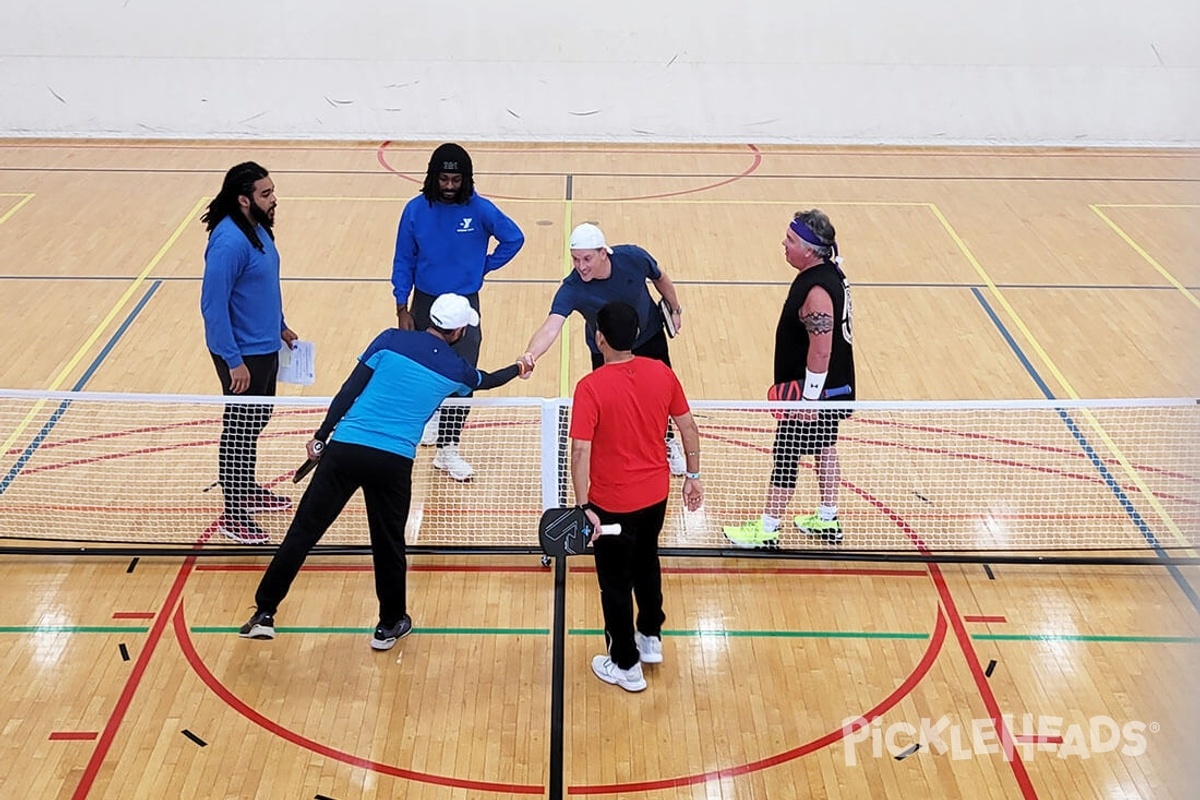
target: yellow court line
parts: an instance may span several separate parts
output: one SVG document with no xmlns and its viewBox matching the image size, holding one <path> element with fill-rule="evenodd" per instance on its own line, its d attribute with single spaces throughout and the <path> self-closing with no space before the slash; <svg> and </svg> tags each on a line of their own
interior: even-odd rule
<svg viewBox="0 0 1200 800">
<path fill-rule="evenodd" d="M 19 201 L 10 209 L 2 215 L 0 215 L 0 224 L 3 224 L 25 205 L 33 199 L 35 195 L 31 193 L 2 193 L 0 196 L 11 197 L 19 197 L 23 198 Z"/>
<path fill-rule="evenodd" d="M 928 206 L 952 240 L 963 254 L 998 302 L 1041 360 L 1072 400 L 1082 399 L 1048 354 L 944 215 L 934 202 Z M 1129 478 L 1179 542 L 1186 547 L 1190 542 L 1156 497 L 1131 462 L 1122 452 L 1090 410 L 1085 408 L 1080 410 L 1100 438 L 1113 454 Z M 1194 556 L 1195 552 L 1189 547 L 1185 552 Z"/>
<path fill-rule="evenodd" d="M 569 371 L 570 365 L 569 342 L 569 320 L 564 323 L 560 336 L 560 382 L 559 397 L 569 397 Z M 563 240 L 563 279 L 567 277 L 573 268 L 570 247 L 570 236 L 573 226 L 573 203 L 572 199 L 566 199 L 564 211 Z"/>
<path fill-rule="evenodd" d="M 58 390 L 126 304 L 183 233 L 187 226 L 194 222 L 201 208 L 209 201 L 205 198 L 200 198 L 143 270 L 117 300 L 109 311 L 56 376 L 48 387 L 50 391 Z M 16 440 L 40 411 L 47 401 L 39 400 L 9 436 L 0 448 L 0 452 L 7 452 Z"/>
<path fill-rule="evenodd" d="M 303 201 L 310 202 L 336 202 L 340 201 L 357 202 L 382 202 L 404 204 L 413 199 L 414 195 L 399 197 L 362 196 L 284 196 L 280 195 L 278 199 L 283 202 Z M 547 198 L 543 199 L 531 198 L 516 198 L 496 199 L 484 194 L 484 196 L 498 204 L 521 203 L 554 203 L 561 202 L 561 198 Z"/>
<path fill-rule="evenodd" d="M 689 205 L 754 205 L 791 206 L 804 205 L 791 200 L 766 200 L 744 199 L 716 200 L 655 198 L 636 199 L 605 198 L 565 200 L 547 197 L 548 198 L 514 198 L 500 199 L 490 198 L 501 204 L 516 203 L 532 203 L 549 204 L 561 202 L 573 202 L 603 204 L 650 203 L 672 205 L 676 204 Z M 280 196 L 280 201 L 308 201 L 331 202 L 341 201 L 364 202 L 388 202 L 403 203 L 411 200 L 413 196 L 399 197 L 340 196 Z M 926 208 L 929 203 L 912 201 L 836 201 L 829 200 L 819 202 L 811 201 L 817 206 L 904 207 Z"/>
<path fill-rule="evenodd" d="M 1155 259 L 1118 225 L 1099 209 L 1098 205 L 1089 205 L 1092 211 L 1096 214 L 1122 239 L 1190 302 L 1200 309 L 1200 300 Z"/>
<path fill-rule="evenodd" d="M 724 206 L 735 205 L 759 205 L 801 207 L 807 203 L 793 200 L 732 199 L 726 200 L 675 199 L 669 198 L 601 199 L 575 198 L 576 202 L 601 204 L 650 203 L 665 205 L 720 205 Z M 928 202 L 905 201 L 837 201 L 828 200 L 819 202 L 806 201 L 818 207 L 825 206 L 894 207 L 916 207 L 925 208 L 929 206 Z"/>
<path fill-rule="evenodd" d="M 1200 209 L 1200 205 L 1196 204 L 1093 204 L 1091 208 L 1131 208 L 1154 209 Z"/>
</svg>

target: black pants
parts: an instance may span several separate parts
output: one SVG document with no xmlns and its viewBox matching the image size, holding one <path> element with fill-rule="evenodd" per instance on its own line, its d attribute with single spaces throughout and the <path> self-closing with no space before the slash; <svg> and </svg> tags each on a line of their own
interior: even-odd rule
<svg viewBox="0 0 1200 800">
<path fill-rule="evenodd" d="M 274 406 L 255 404 L 228 404 L 224 409 L 218 455 L 218 479 L 223 491 L 226 515 L 235 516 L 244 515 L 242 508 L 256 487 L 257 445 L 259 437 L 271 418 Z M 278 352 L 263 355 L 245 356 L 243 360 L 250 373 L 250 384 L 244 396 L 275 396 L 278 367 Z M 210 353 L 225 396 L 235 396 L 230 389 L 230 369 L 223 358 Z"/>
<path fill-rule="evenodd" d="M 446 407 L 440 417 L 437 446 L 441 447 L 447 444 L 458 444 L 470 409 L 463 407 Z M 467 326 L 463 335 L 452 347 L 455 352 L 472 366 L 477 368 L 482 338 L 481 326 Z M 430 308 L 436 297 L 414 289 L 410 311 L 416 330 L 423 330 L 430 325 Z M 478 293 L 466 295 L 471 306 L 478 312 L 480 310 Z"/>
<path fill-rule="evenodd" d="M 646 636 L 660 636 L 664 620 L 661 571 L 658 545 L 667 505 L 665 500 L 634 512 L 622 513 L 611 512 L 592 506 L 603 524 L 620 523 L 623 530 L 618 536 L 599 536 L 594 546 L 596 572 L 600 590 L 608 655 L 619 668 L 628 669 L 640 661 L 634 638 L 635 626 L 633 602 L 636 597 L 638 610 L 635 629 Z"/>
<path fill-rule="evenodd" d="M 336 519 L 356 490 L 362 488 L 365 501 L 374 568 L 376 594 L 379 602 L 379 622 L 386 627 L 394 626 L 406 613 L 406 545 L 404 535 L 411 499 L 412 459 L 370 447 L 333 441 L 327 446 L 302 498 L 283 541 L 261 580 L 255 595 L 257 610 L 272 614 L 276 612 L 309 553 Z"/>
</svg>

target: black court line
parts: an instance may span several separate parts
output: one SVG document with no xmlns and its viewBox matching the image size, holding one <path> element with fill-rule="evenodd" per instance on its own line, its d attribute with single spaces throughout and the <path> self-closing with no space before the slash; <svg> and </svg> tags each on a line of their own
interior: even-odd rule
<svg viewBox="0 0 1200 800">
<path fill-rule="evenodd" d="M 120 642 L 119 647 L 119 651 L 121 655 L 123 661 L 130 661 L 130 656 L 126 644 Z"/>
<path fill-rule="evenodd" d="M 990 660 L 985 671 L 985 677 L 991 677 L 995 668 L 997 664 L 997 661 L 993 659 L 994 660 Z"/>
<path fill-rule="evenodd" d="M 552 635 L 552 663 L 549 765 L 549 800 L 559 800 L 563 797 L 564 767 L 565 666 L 565 646 L 566 634 L 565 615 L 566 591 L 565 587 L 567 567 L 565 555 L 554 558 L 554 605 Z"/>
<path fill-rule="evenodd" d="M 1135 291 L 1155 291 L 1178 292 L 1177 287 L 1171 285 L 1065 284 L 1046 283 L 1042 284 L 994 284 L 998 289 L 1029 290 Z M 934 283 L 853 281 L 853 288 L 906 289 L 951 289 L 984 290 L 988 288 L 985 284 L 940 282 Z M 133 281 L 137 276 L 104 275 L 100 276 L 27 275 L 0 275 L 0 281 L 43 281 L 96 282 Z M 678 285 L 726 287 L 787 287 L 791 283 L 787 280 L 747 280 L 679 279 L 672 282 Z M 360 277 L 328 276 L 288 277 L 281 277 L 281 282 L 349 283 L 390 284 L 390 277 Z M 489 278 L 486 283 L 502 285 L 559 285 L 562 278 Z M 155 278 L 155 282 L 200 283 L 203 276 L 174 276 Z M 1200 286 L 1184 286 L 1187 291 L 1200 291 Z"/>
<path fill-rule="evenodd" d="M 763 174 L 756 172 L 739 180 L 845 180 L 923 182 L 1062 182 L 1071 183 L 1106 182 L 1185 184 L 1200 183 L 1200 177 L 1115 177 L 1111 175 L 1095 176 L 1031 176 L 1009 175 L 985 176 L 963 175 L 927 175 L 820 173 Z M 0 167 L 0 172 L 127 174 L 170 174 L 223 175 L 226 169 L 181 168 L 62 167 L 58 166 L 30 167 Z M 728 173 L 638 172 L 574 172 L 576 177 L 643 179 L 717 179 L 730 177 Z M 330 170 L 293 170 L 272 168 L 272 174 L 291 175 L 332 175 L 393 177 L 397 175 L 423 176 L 425 172 L 417 170 L 397 170 L 393 172 L 381 172 L 378 168 Z M 496 171 L 492 172 L 474 172 L 475 176 L 561 178 L 565 173 L 532 171 L 517 172 Z M 630 152 L 630 156 L 647 157 L 645 153 Z"/>
<path fill-rule="evenodd" d="M 182 730 L 183 735 L 201 747 L 207 746 L 207 743 L 198 736 L 187 729 Z"/>
<path fill-rule="evenodd" d="M 766 559 L 855 563 L 921 564 L 961 564 L 984 565 L 990 572 L 989 564 L 1063 566 L 1164 566 L 1185 567 L 1200 566 L 1200 556 L 1173 556 L 1166 553 L 1162 556 L 1131 555 L 1115 556 L 1112 547 L 1094 552 L 1087 550 L 1033 552 L 1016 554 L 999 551 L 985 552 L 925 552 L 846 550 L 837 545 L 819 549 L 791 550 L 787 549 L 749 550 L 733 548 L 661 547 L 660 556 L 672 558 L 727 558 L 749 560 Z M 22 546 L 0 544 L 0 555 L 148 557 L 156 556 L 165 557 L 229 558 L 274 555 L 279 547 L 273 545 L 237 546 L 220 546 L 197 549 L 192 545 L 104 544 L 67 546 L 51 540 L 27 538 Z M 413 545 L 405 551 L 414 556 L 453 556 L 544 555 L 540 546 L 489 546 Z M 311 553 L 315 556 L 371 556 L 371 546 L 317 545 Z M 1133 553 L 1146 553 L 1146 547 L 1121 548 Z"/>
</svg>

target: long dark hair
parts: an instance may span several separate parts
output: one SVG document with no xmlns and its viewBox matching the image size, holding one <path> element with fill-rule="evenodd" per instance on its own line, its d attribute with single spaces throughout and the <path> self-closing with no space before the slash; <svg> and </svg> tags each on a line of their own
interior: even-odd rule
<svg viewBox="0 0 1200 800">
<path fill-rule="evenodd" d="M 268 170 L 254 162 L 248 160 L 233 167 L 225 174 L 221 190 L 208 206 L 201 219 L 209 233 L 226 217 L 230 217 L 243 232 L 254 247 L 261 252 L 265 250 L 255 227 L 241 210 L 238 198 L 244 196 L 253 200 L 255 182 L 269 176 Z M 269 235 L 274 240 L 273 226 L 265 222 L 263 226 Z"/>
<path fill-rule="evenodd" d="M 422 194 L 431 205 L 440 201 L 439 176 L 441 172 L 462 174 L 462 184 L 452 203 L 463 204 L 468 203 L 474 192 L 473 168 L 470 156 L 464 148 L 454 143 L 445 143 L 436 148 L 430 159 L 422 189 Z"/>
</svg>

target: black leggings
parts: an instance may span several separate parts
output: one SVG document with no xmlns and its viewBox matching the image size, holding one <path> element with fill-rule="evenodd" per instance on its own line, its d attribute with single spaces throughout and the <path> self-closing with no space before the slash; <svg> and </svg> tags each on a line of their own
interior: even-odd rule
<svg viewBox="0 0 1200 800">
<path fill-rule="evenodd" d="M 406 545 L 404 536 L 411 500 L 411 477 L 413 461 L 403 456 L 371 447 L 332 441 L 326 448 L 302 498 L 283 541 L 260 581 L 255 597 L 257 610 L 274 614 L 289 590 L 309 553 L 337 518 L 357 489 L 362 488 L 366 507 L 380 622 L 386 627 L 394 626 L 406 613 Z"/>
<path fill-rule="evenodd" d="M 259 437 L 272 416 L 274 406 L 258 404 L 227 404 L 224 409 L 218 455 L 218 479 L 224 494 L 225 514 L 233 516 L 244 516 L 243 506 L 256 488 L 257 445 Z M 278 352 L 262 355 L 244 356 L 243 360 L 250 373 L 250 384 L 244 396 L 275 396 L 278 367 Z M 230 389 L 230 369 L 223 358 L 210 353 L 225 396 L 237 396 Z"/>
<path fill-rule="evenodd" d="M 459 406 L 445 408 L 440 416 L 437 446 L 441 447 L 447 444 L 458 444 L 469 412 L 469 408 Z M 461 338 L 451 347 L 455 352 L 472 366 L 477 368 L 482 338 L 481 326 L 467 326 Z M 416 330 L 423 330 L 430 326 L 430 308 L 436 297 L 414 289 L 410 311 L 413 317 Z M 479 301 L 478 292 L 466 296 L 472 308 L 479 312 Z"/>
</svg>

